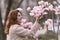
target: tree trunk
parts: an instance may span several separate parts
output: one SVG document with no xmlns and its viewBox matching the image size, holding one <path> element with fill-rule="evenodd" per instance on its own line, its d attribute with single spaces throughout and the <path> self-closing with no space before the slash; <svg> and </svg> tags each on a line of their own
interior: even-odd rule
<svg viewBox="0 0 60 40">
<path fill-rule="evenodd" d="M 4 30 L 4 27 L 2 23 L 1 11 L 0 9 L 0 40 L 5 40 L 6 36 L 5 38 Z"/>
</svg>

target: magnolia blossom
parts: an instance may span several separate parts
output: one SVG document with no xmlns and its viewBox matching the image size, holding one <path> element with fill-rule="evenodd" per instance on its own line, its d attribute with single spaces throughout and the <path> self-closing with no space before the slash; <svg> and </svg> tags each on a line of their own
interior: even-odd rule
<svg viewBox="0 0 60 40">
<path fill-rule="evenodd" d="M 49 11 L 49 8 L 47 7 L 43 9 Z"/>
<path fill-rule="evenodd" d="M 54 21 L 51 19 L 46 20 L 50 23 L 52 23 Z"/>
<path fill-rule="evenodd" d="M 44 15 L 49 13 L 45 12 L 44 11 Z"/>
<path fill-rule="evenodd" d="M 46 7 L 50 4 L 48 2 L 44 2 L 44 6 Z"/>
<path fill-rule="evenodd" d="M 53 30 L 53 20 L 52 19 L 48 19 L 49 25 L 48 26 L 48 30 Z"/>
<path fill-rule="evenodd" d="M 33 27 L 33 23 L 32 22 L 28 22 L 24 24 L 23 27 L 27 29 L 31 29 Z"/>
<path fill-rule="evenodd" d="M 38 6 L 34 6 L 30 13 L 29 12 L 30 16 L 31 16 L 35 17 L 40 16 L 40 17 L 46 14 L 48 14 L 47 11 L 55 11 L 55 10 L 52 4 L 51 4 L 46 1 L 47 2 L 41 1 L 38 2 L 39 5 Z M 29 7 L 29 9 L 30 9 L 30 8 Z"/>
<path fill-rule="evenodd" d="M 41 6 L 34 6 L 33 10 L 42 10 L 44 8 Z"/>
<path fill-rule="evenodd" d="M 52 4 L 49 4 L 49 6 L 44 8 L 44 10 L 51 11 L 55 11 L 55 9 L 54 9 Z"/>
<path fill-rule="evenodd" d="M 30 15 L 33 16 L 39 16 L 43 15 L 44 10 L 43 9 L 41 6 L 35 6 L 33 9 L 33 11 L 32 9 Z"/>
<path fill-rule="evenodd" d="M 46 1 L 47 2 L 41 1 L 38 2 L 39 6 L 46 7 L 50 4 Z"/>
<path fill-rule="evenodd" d="M 44 4 L 44 1 L 39 1 L 38 3 L 39 5 Z"/>
<path fill-rule="evenodd" d="M 55 9 L 55 14 L 60 14 L 60 5 L 58 6 L 56 6 Z"/>
<path fill-rule="evenodd" d="M 39 0 L 38 5 L 44 8 L 45 6 L 45 2 L 44 1 L 40 1 Z"/>
<path fill-rule="evenodd" d="M 27 29 L 31 29 L 33 25 L 33 23 L 31 22 L 27 22 L 27 20 L 26 19 L 22 19 L 21 21 L 21 25 L 25 28 Z"/>
<path fill-rule="evenodd" d="M 28 13 L 32 16 L 34 16 L 34 13 Z"/>
<path fill-rule="evenodd" d="M 27 9 L 28 12 L 32 10 L 31 9 L 29 6 Z"/>
<path fill-rule="evenodd" d="M 38 1 L 39 6 L 44 7 L 44 1 L 40 1 L 39 3 Z"/>
<path fill-rule="evenodd" d="M 55 9 L 56 12 L 60 12 L 60 6 L 56 6 Z"/>
<path fill-rule="evenodd" d="M 15 10 L 19 10 L 21 12 L 24 10 L 22 8 L 18 8 Z"/>
<path fill-rule="evenodd" d="M 22 23 L 26 23 L 28 21 L 26 19 L 22 19 L 21 22 Z"/>
<path fill-rule="evenodd" d="M 49 10 L 53 11 L 54 9 L 52 4 L 50 5 L 49 5 L 48 9 L 49 7 Z"/>
<path fill-rule="evenodd" d="M 54 21 L 51 19 L 47 19 L 48 22 L 51 23 Z"/>
<path fill-rule="evenodd" d="M 52 19 L 48 19 L 45 21 L 45 25 L 48 25 L 54 22 L 53 21 Z"/>
<path fill-rule="evenodd" d="M 21 25 L 24 26 L 25 24 L 26 22 L 27 24 L 27 20 L 26 19 L 22 19 L 21 21 Z"/>
<path fill-rule="evenodd" d="M 49 22 L 48 21 L 45 21 L 45 24 L 48 28 Z"/>
</svg>

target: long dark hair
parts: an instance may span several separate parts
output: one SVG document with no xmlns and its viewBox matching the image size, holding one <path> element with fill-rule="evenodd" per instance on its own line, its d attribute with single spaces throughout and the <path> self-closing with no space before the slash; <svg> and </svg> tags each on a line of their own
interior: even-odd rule
<svg viewBox="0 0 60 40">
<path fill-rule="evenodd" d="M 6 23 L 5 30 L 4 29 L 5 34 L 8 34 L 9 33 L 9 29 L 11 25 L 16 24 L 18 24 L 17 19 L 17 15 L 19 11 L 20 10 L 11 10 L 9 13 Z"/>
</svg>

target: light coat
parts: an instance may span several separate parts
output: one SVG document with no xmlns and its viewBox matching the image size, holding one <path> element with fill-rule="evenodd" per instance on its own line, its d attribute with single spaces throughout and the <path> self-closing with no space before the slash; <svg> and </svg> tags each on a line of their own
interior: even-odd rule
<svg viewBox="0 0 60 40">
<path fill-rule="evenodd" d="M 30 36 L 31 37 L 35 35 L 34 34 L 38 31 L 36 30 L 39 30 L 40 25 L 36 22 L 35 22 L 32 28 L 30 29 L 32 30 L 26 29 L 25 28 L 21 26 L 16 24 L 12 25 L 11 26 L 9 30 L 9 33 L 7 37 L 7 40 L 28 40 Z"/>
</svg>

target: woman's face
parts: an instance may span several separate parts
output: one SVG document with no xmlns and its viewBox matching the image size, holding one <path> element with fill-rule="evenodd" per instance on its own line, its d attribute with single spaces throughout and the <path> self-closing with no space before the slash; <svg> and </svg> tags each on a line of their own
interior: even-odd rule
<svg viewBox="0 0 60 40">
<path fill-rule="evenodd" d="M 17 20 L 20 24 L 22 18 L 22 14 L 18 12 L 17 16 Z"/>
</svg>

